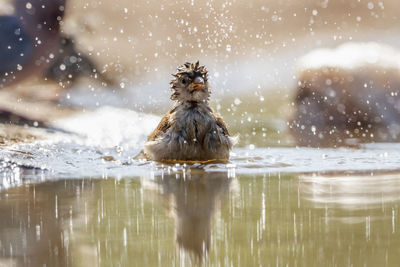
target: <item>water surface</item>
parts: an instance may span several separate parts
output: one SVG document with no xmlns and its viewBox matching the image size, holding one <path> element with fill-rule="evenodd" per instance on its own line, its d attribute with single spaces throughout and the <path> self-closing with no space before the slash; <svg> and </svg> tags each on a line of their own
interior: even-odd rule
<svg viewBox="0 0 400 267">
<path fill-rule="evenodd" d="M 43 129 L 18 129 L 22 139 L 2 144 L 0 152 L 1 165 L 0 170 L 0 265 L 11 266 L 188 266 L 196 265 L 219 266 L 398 266 L 400 247 L 398 228 L 400 193 L 400 144 L 368 144 L 344 148 L 267 147 L 246 145 L 234 149 L 229 163 L 182 165 L 168 165 L 135 159 L 147 135 L 159 120 L 157 116 L 116 108 L 102 107 L 95 110 L 82 112 L 55 122 L 55 126 L 66 131 L 47 131 Z M 29 138 L 23 139 L 23 131 L 27 131 Z"/>
<path fill-rule="evenodd" d="M 208 172 L 201 168 L 185 168 L 175 171 L 164 171 L 136 177 L 99 179 L 64 179 L 39 183 L 26 183 L 22 186 L 9 188 L 0 192 L 2 216 L 0 220 L 0 246 L 2 264 L 64 266 L 189 266 L 193 264 L 216 266 L 396 266 L 399 261 L 400 240 L 398 222 L 400 195 L 399 173 L 371 174 L 294 174 L 280 175 L 258 174 L 235 174 L 231 172 Z"/>
</svg>

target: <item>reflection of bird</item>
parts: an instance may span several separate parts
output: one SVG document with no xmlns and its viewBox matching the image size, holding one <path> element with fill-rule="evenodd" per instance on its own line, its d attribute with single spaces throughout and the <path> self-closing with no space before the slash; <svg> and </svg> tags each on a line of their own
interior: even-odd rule
<svg viewBox="0 0 400 267">
<path fill-rule="evenodd" d="M 64 87 L 69 87 L 73 86 L 76 81 L 81 77 L 89 77 L 93 78 L 97 80 L 106 86 L 115 84 L 110 79 L 100 72 L 100 69 L 96 65 L 90 58 L 80 51 L 76 49 L 75 45 L 75 41 L 72 37 L 66 36 L 61 36 L 61 44 L 58 55 L 55 59 L 54 63 L 50 66 L 45 74 L 45 77 L 51 80 L 55 81 Z"/>
<path fill-rule="evenodd" d="M 34 0 L 30 1 L 24 0 L 15 0 L 15 12 L 13 16 L 0 16 L 0 89 L 12 83 L 20 81 L 32 75 L 41 75 L 57 54 L 60 41 L 59 31 L 60 27 L 60 22 L 64 14 L 65 0 Z"/>
<path fill-rule="evenodd" d="M 165 208 L 169 211 L 175 222 L 175 232 L 177 245 L 196 257 L 201 258 L 207 254 L 211 246 L 212 236 L 212 219 L 214 215 L 220 208 L 220 204 L 230 189 L 231 182 L 235 180 L 226 173 L 221 172 L 217 173 L 207 172 L 202 169 L 192 169 L 188 171 L 168 174 L 160 176 L 156 176 L 154 180 L 159 186 L 157 189 L 164 199 L 162 200 L 165 205 Z M 177 179 L 177 175 L 185 175 L 185 179 Z"/>
<path fill-rule="evenodd" d="M 295 101 L 295 113 L 291 125 L 291 131 L 299 145 L 314 146 L 327 146 L 350 145 L 357 141 L 368 142 L 372 141 L 391 142 L 400 140 L 400 94 L 399 90 L 400 82 L 400 53 L 389 47 L 372 43 L 361 44 L 349 43 L 341 46 L 334 50 L 315 50 L 301 59 L 301 70 L 299 74 L 299 86 Z"/>
<path fill-rule="evenodd" d="M 229 152 L 233 145 L 233 140 L 229 135 L 228 131 L 222 119 L 216 115 L 210 107 L 208 102 L 210 93 L 209 89 L 207 71 L 204 66 L 199 66 L 199 62 L 193 64 L 187 63 L 179 67 L 177 73 L 171 83 L 171 87 L 173 91 L 171 99 L 176 101 L 175 107 L 166 114 L 152 134 L 148 137 L 148 141 L 144 144 L 144 153 L 146 157 L 152 160 L 166 161 L 170 160 L 189 161 L 224 160 L 229 159 Z"/>
</svg>

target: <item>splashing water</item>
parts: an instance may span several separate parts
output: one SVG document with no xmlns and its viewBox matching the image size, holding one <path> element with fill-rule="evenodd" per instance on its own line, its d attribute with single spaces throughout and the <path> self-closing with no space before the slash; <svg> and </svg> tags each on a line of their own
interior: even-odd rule
<svg viewBox="0 0 400 267">
<path fill-rule="evenodd" d="M 103 107 L 94 111 L 90 111 L 67 118 L 56 121 L 55 126 L 74 134 L 42 132 L 42 139 L 27 143 L 14 144 L 3 148 L 0 152 L 0 157 L 4 160 L 3 168 L 14 166 L 42 170 L 48 177 L 59 178 L 110 177 L 129 177 L 141 175 L 151 172 L 158 173 L 162 170 L 173 168 L 184 168 L 180 165 L 172 166 L 141 160 L 134 160 L 135 156 L 140 153 L 143 144 L 148 134 L 152 131 L 159 121 L 160 117 L 127 110 L 109 107 Z M 226 164 L 219 163 L 203 165 L 195 164 L 195 168 L 201 167 L 208 171 L 219 171 L 224 172 L 233 170 L 237 173 L 245 174 L 254 173 L 298 173 L 344 171 L 379 171 L 399 169 L 400 157 L 400 144 L 368 144 L 356 149 L 352 148 L 325 149 L 307 148 L 257 148 L 253 146 L 249 148 L 235 148 L 232 153 L 230 162 Z"/>
</svg>

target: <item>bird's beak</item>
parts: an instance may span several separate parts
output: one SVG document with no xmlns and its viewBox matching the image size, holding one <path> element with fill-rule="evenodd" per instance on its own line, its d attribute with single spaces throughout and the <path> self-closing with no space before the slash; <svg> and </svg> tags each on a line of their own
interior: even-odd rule
<svg viewBox="0 0 400 267">
<path fill-rule="evenodd" d="M 190 89 L 193 90 L 203 90 L 205 86 L 205 83 L 203 78 L 201 77 L 196 77 L 194 81 L 193 82 L 189 84 Z"/>
</svg>

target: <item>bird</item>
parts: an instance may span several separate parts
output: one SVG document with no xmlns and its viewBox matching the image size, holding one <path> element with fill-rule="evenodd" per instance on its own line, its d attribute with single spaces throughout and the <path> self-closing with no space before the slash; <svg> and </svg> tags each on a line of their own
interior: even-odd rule
<svg viewBox="0 0 400 267">
<path fill-rule="evenodd" d="M 60 46 L 58 55 L 53 62 L 45 72 L 44 77 L 49 80 L 56 82 L 63 87 L 70 87 L 74 86 L 77 80 L 82 77 L 89 77 L 98 81 L 105 86 L 112 86 L 116 83 L 100 72 L 100 70 L 90 58 L 82 52 L 77 49 L 75 45 L 75 39 L 73 36 L 69 36 L 62 34 L 60 41 Z"/>
<path fill-rule="evenodd" d="M 230 152 L 238 137 L 231 137 L 229 133 L 226 125 L 220 116 L 217 116 L 209 104 L 210 88 L 208 81 L 208 72 L 205 66 L 200 66 L 199 61 L 195 63 L 186 63 L 178 67 L 177 72 L 170 83 L 172 91 L 171 99 L 175 102 L 174 107 L 166 114 L 153 132 L 148 137 L 143 150 L 145 157 L 149 160 L 165 162 L 194 162 L 225 161 L 229 160 Z"/>
<path fill-rule="evenodd" d="M 15 0 L 15 12 L 11 15 L 0 16 L 0 88 L 14 84 L 34 75 L 40 76 L 49 66 L 57 55 L 60 44 L 60 23 L 64 15 L 65 5 L 65 0 Z"/>
</svg>

